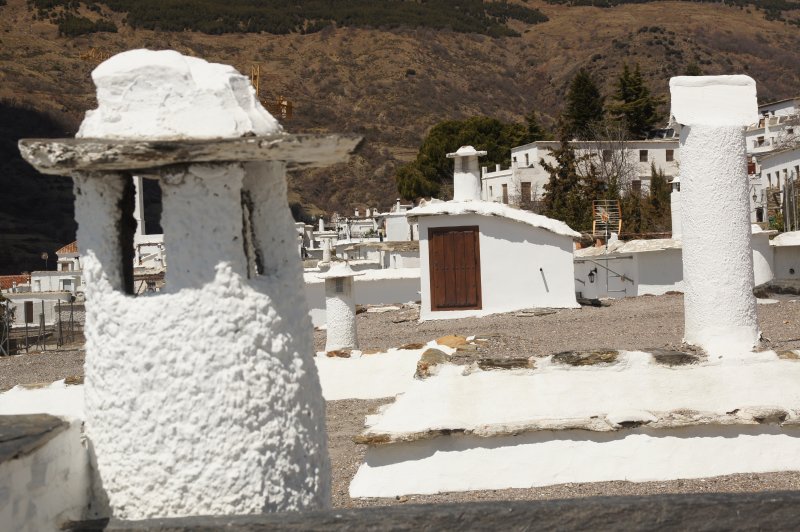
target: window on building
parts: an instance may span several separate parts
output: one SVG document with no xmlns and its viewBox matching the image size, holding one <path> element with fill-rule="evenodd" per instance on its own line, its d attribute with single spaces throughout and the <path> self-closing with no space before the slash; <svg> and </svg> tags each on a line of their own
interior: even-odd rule
<svg viewBox="0 0 800 532">
<path fill-rule="evenodd" d="M 527 202 L 532 200 L 531 195 L 531 182 L 521 182 L 521 198 L 523 202 Z"/>
<path fill-rule="evenodd" d="M 755 147 L 759 147 L 764 145 L 764 140 L 765 140 L 764 136 L 758 136 L 755 142 Z"/>
<path fill-rule="evenodd" d="M 767 173 L 768 185 L 770 187 L 772 187 L 772 177 L 770 173 Z"/>
<path fill-rule="evenodd" d="M 512 162 L 516 163 L 517 161 L 517 157 L 515 156 L 512 157 Z"/>
<path fill-rule="evenodd" d="M 34 305 L 33 301 L 24 301 L 24 318 L 26 324 L 33 323 L 34 310 L 33 305 Z"/>
<path fill-rule="evenodd" d="M 643 163 L 649 162 L 648 161 L 648 150 L 639 150 L 639 161 Z"/>
<path fill-rule="evenodd" d="M 526 167 L 530 166 L 529 155 L 527 152 L 525 155 L 525 163 Z"/>
<path fill-rule="evenodd" d="M 335 292 L 338 293 L 343 293 L 344 291 L 344 279 L 342 278 L 336 278 L 335 281 Z"/>
<path fill-rule="evenodd" d="M 794 133 L 794 129 L 792 128 L 787 128 L 787 134 L 792 135 Z"/>
<path fill-rule="evenodd" d="M 493 188 L 494 187 L 490 186 L 488 188 L 488 194 L 489 198 L 487 199 L 491 200 L 493 197 Z"/>
<path fill-rule="evenodd" d="M 605 162 L 611 162 L 612 159 L 612 155 L 611 150 L 602 150 L 602 160 Z"/>
<path fill-rule="evenodd" d="M 634 194 L 638 194 L 641 193 L 642 183 L 641 179 L 636 179 L 631 181 L 631 190 Z"/>
<path fill-rule="evenodd" d="M 667 162 L 671 162 L 674 161 L 674 151 L 673 149 L 670 149 L 666 150 L 666 160 Z"/>
<path fill-rule="evenodd" d="M 62 282 L 62 290 L 65 291 L 71 291 L 72 289 L 72 280 L 70 279 L 63 279 Z"/>
<path fill-rule="evenodd" d="M 508 204 L 508 188 L 507 184 L 502 184 L 502 203 L 507 204 Z"/>
</svg>

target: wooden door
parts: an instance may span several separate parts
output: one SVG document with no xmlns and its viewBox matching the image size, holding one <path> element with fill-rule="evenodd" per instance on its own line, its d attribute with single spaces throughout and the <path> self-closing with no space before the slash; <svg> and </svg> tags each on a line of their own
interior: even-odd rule
<svg viewBox="0 0 800 532">
<path fill-rule="evenodd" d="M 428 241 L 431 297 L 431 311 L 482 309 L 480 265 L 479 231 L 477 226 L 461 227 L 431 228 L 428 233 Z"/>
</svg>

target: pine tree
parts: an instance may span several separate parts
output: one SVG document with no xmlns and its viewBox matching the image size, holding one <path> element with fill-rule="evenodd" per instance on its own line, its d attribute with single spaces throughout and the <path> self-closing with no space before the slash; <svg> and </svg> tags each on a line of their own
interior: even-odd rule
<svg viewBox="0 0 800 532">
<path fill-rule="evenodd" d="M 661 118 L 657 108 L 664 102 L 662 100 L 653 96 L 645 84 L 638 63 L 633 71 L 626 64 L 618 80 L 614 97 L 616 101 L 610 108 L 611 115 L 625 124 L 629 134 L 633 138 L 645 138 L 650 131 L 655 128 Z"/>
<path fill-rule="evenodd" d="M 540 123 L 536 111 L 532 110 L 526 117 L 526 123 L 527 131 L 524 142 L 526 143 L 530 143 L 541 140 L 547 140 L 548 135 Z"/>
<path fill-rule="evenodd" d="M 592 201 L 602 195 L 600 184 L 599 180 L 592 174 L 582 177 L 578 170 L 576 155 L 565 135 L 562 133 L 559 147 L 551 152 L 551 156 L 555 159 L 555 164 L 550 164 L 540 159 L 540 163 L 550 175 L 550 179 L 544 186 L 543 209 L 546 216 L 563 221 L 572 228 L 576 230 L 587 230 L 591 225 L 591 215 Z"/>
<path fill-rule="evenodd" d="M 655 232 L 665 232 L 669 230 L 671 226 L 670 195 L 670 188 L 663 170 L 657 169 L 654 163 L 651 166 L 651 174 L 649 194 L 649 205 L 648 214 L 650 219 L 647 225 L 649 230 Z"/>
<path fill-rule="evenodd" d="M 590 137 L 592 124 L 601 122 L 604 117 L 604 102 L 598 88 L 586 70 L 581 69 L 572 80 L 566 99 L 566 107 L 562 115 L 563 128 L 569 136 L 579 139 L 586 139 Z"/>
</svg>

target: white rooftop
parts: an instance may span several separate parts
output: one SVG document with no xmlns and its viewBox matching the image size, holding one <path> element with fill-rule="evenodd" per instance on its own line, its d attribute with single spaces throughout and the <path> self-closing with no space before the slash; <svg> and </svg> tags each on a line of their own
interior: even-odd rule
<svg viewBox="0 0 800 532">
<path fill-rule="evenodd" d="M 483 156 L 487 155 L 487 151 L 478 151 L 472 146 L 462 146 L 455 152 L 446 154 L 446 158 L 464 157 L 469 156 Z"/>
<path fill-rule="evenodd" d="M 564 222 L 530 212 L 517 209 L 501 203 L 478 200 L 452 201 L 446 202 L 434 199 L 428 202 L 421 202 L 419 206 L 406 212 L 408 217 L 413 218 L 422 216 L 478 214 L 484 216 L 498 216 L 539 228 L 561 235 L 568 236 L 574 239 L 580 238 L 580 234 L 572 229 Z"/>
</svg>

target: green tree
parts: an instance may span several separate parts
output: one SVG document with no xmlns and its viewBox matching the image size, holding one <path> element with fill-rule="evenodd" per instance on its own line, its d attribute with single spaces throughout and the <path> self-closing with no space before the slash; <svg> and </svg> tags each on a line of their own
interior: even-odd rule
<svg viewBox="0 0 800 532">
<path fill-rule="evenodd" d="M 612 117 L 623 122 L 632 138 L 645 138 L 650 131 L 655 128 L 661 118 L 658 108 L 664 101 L 653 96 L 645 84 L 638 63 L 632 71 L 626 63 L 618 80 L 614 97 L 616 101 L 609 109 Z"/>
<path fill-rule="evenodd" d="M 592 171 L 582 176 L 578 168 L 578 159 L 566 136 L 562 133 L 559 147 L 552 151 L 551 155 L 555 160 L 554 165 L 540 159 L 540 163 L 550 175 L 549 181 L 544 185 L 543 210 L 546 216 L 563 221 L 572 228 L 576 230 L 588 230 L 591 226 L 593 200 L 603 196 L 601 183 Z"/>
<path fill-rule="evenodd" d="M 649 231 L 658 232 L 665 232 L 670 230 L 671 226 L 670 193 L 670 186 L 663 171 L 656 168 L 654 163 L 652 163 L 649 193 L 649 207 L 648 211 L 649 219 L 646 225 Z"/>
<path fill-rule="evenodd" d="M 566 107 L 562 116 L 562 129 L 570 137 L 581 139 L 589 138 L 591 129 L 593 125 L 602 121 L 604 117 L 604 100 L 598 88 L 587 71 L 582 68 L 573 79 L 566 97 Z"/>
<path fill-rule="evenodd" d="M 526 122 L 527 132 L 525 136 L 524 143 L 530 143 L 541 140 L 548 140 L 549 136 L 547 132 L 542 126 L 535 110 L 532 110 L 526 117 Z"/>
<path fill-rule="evenodd" d="M 412 199 L 423 197 L 435 196 L 440 193 L 443 184 L 451 182 L 453 175 L 453 162 L 446 158 L 446 154 L 457 151 L 460 146 L 471 145 L 477 149 L 487 151 L 487 155 L 481 159 L 481 164 L 490 165 L 507 163 L 508 155 L 512 147 L 525 143 L 527 130 L 525 125 L 517 123 L 506 123 L 490 117 L 473 117 L 468 119 L 444 121 L 434 126 L 427 134 L 414 161 L 401 167 L 396 174 L 396 180 L 398 191 L 403 198 Z"/>
</svg>

